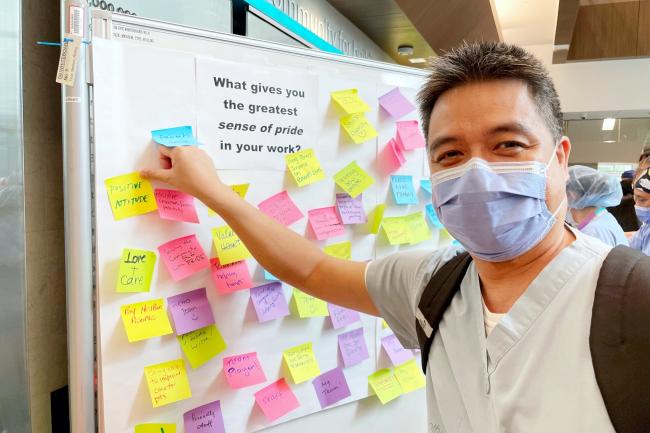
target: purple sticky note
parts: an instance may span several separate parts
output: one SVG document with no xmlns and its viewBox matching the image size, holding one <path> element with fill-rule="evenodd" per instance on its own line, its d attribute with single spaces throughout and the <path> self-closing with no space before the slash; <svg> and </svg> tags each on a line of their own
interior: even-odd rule
<svg viewBox="0 0 650 433">
<path fill-rule="evenodd" d="M 359 328 L 339 335 L 338 340 L 339 348 L 345 367 L 349 367 L 357 364 L 370 357 L 369 355 L 364 335 L 363 328 Z"/>
<path fill-rule="evenodd" d="M 332 405 L 350 396 L 351 394 L 344 374 L 342 369 L 337 367 L 315 378 L 312 382 L 313 385 L 322 409 Z"/>
<path fill-rule="evenodd" d="M 389 335 L 381 339 L 382 346 L 389 357 L 393 365 L 395 366 L 403 364 L 405 362 L 414 358 L 413 352 L 404 348 L 394 334 Z"/>
<path fill-rule="evenodd" d="M 221 409 L 220 402 L 219 400 L 195 408 L 183 414 L 184 424 L 184 429 L 185 433 L 225 433 L 225 429 Z"/>
<path fill-rule="evenodd" d="M 288 305 L 282 289 L 282 284 L 279 282 L 274 282 L 256 287 L 250 288 L 250 297 L 256 312 L 259 322 L 264 322 L 287 316 L 289 313 Z"/>
<path fill-rule="evenodd" d="M 182 335 L 215 323 L 211 307 L 208 301 L 205 288 L 201 288 L 167 298 L 168 303 L 168 307 L 171 313 L 177 335 Z"/>
<path fill-rule="evenodd" d="M 334 304 L 328 303 L 328 308 L 331 322 L 334 329 L 339 329 L 353 323 L 359 322 L 361 319 L 359 312 L 339 306 Z"/>
<path fill-rule="evenodd" d="M 413 111 L 415 108 L 413 104 L 401 94 L 399 88 L 394 88 L 394 89 L 379 97 L 379 103 L 384 110 L 394 118 L 399 118 Z"/>
<path fill-rule="evenodd" d="M 343 224 L 361 224 L 367 222 L 367 217 L 363 207 L 362 194 L 359 194 L 357 197 L 353 198 L 347 193 L 336 193 L 336 203 L 340 218 Z"/>
</svg>

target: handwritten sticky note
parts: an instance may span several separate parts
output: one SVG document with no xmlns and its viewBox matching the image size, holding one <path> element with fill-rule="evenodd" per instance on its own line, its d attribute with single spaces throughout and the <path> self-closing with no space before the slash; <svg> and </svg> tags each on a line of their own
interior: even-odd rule
<svg viewBox="0 0 650 433">
<path fill-rule="evenodd" d="M 326 302 L 320 299 L 307 294 L 295 288 L 294 287 L 292 301 L 300 318 L 325 317 L 329 315 L 329 313 Z"/>
<path fill-rule="evenodd" d="M 176 424 L 158 423 L 148 423 L 146 424 L 140 424 L 135 426 L 135 433 L 176 433 Z"/>
<path fill-rule="evenodd" d="M 121 314 L 123 322 L 127 334 L 128 342 L 134 342 L 153 337 L 170 334 L 173 332 L 163 303 L 163 299 L 152 300 L 131 304 L 121 306 Z"/>
<path fill-rule="evenodd" d="M 349 367 L 357 364 L 369 358 L 369 354 L 364 334 L 364 328 L 359 328 L 354 330 L 340 334 L 338 337 L 338 344 L 340 353 L 345 367 Z"/>
<path fill-rule="evenodd" d="M 397 87 L 378 98 L 380 106 L 392 117 L 397 119 L 411 112 L 415 109 L 414 105 L 405 97 L 401 93 L 399 88 Z"/>
<path fill-rule="evenodd" d="M 189 235 L 168 242 L 158 247 L 161 258 L 171 276 L 174 281 L 179 281 L 201 270 L 209 267 L 210 263 L 208 258 L 198 241 L 195 235 Z"/>
<path fill-rule="evenodd" d="M 407 393 L 424 387 L 426 383 L 425 377 L 415 359 L 413 359 L 394 368 L 394 374 L 401 386 L 403 393 Z"/>
<path fill-rule="evenodd" d="M 386 206 L 385 204 L 379 204 L 373 210 L 370 214 L 368 218 L 368 230 L 370 233 L 377 234 L 383 219 L 383 217 Z"/>
<path fill-rule="evenodd" d="M 151 281 L 156 259 L 155 253 L 151 251 L 125 248 L 122 252 L 118 274 L 116 291 L 124 293 L 129 292 L 149 292 Z"/>
<path fill-rule="evenodd" d="M 425 220 L 423 213 L 419 211 L 403 217 L 405 221 L 409 228 L 410 234 L 410 239 L 409 244 L 414 245 L 427 240 L 431 238 L 431 232 Z"/>
<path fill-rule="evenodd" d="M 435 228 L 439 229 L 443 229 L 444 227 L 438 217 L 432 204 L 428 203 L 425 207 L 426 214 L 429 221 Z"/>
<path fill-rule="evenodd" d="M 263 271 L 264 275 L 264 279 L 268 281 L 279 281 L 279 279 L 264 269 Z"/>
<path fill-rule="evenodd" d="M 340 187 L 352 197 L 356 197 L 369 187 L 375 183 L 375 181 L 370 175 L 357 165 L 356 161 L 353 161 L 334 175 L 334 179 L 336 183 Z"/>
<path fill-rule="evenodd" d="M 338 329 L 360 321 L 361 319 L 359 312 L 354 310 L 342 307 L 334 304 L 328 303 L 328 309 L 331 322 L 334 329 Z"/>
<path fill-rule="evenodd" d="M 287 366 L 294 383 L 298 384 L 317 376 L 320 374 L 320 369 L 314 353 L 312 343 L 308 342 L 283 351 L 283 359 Z"/>
<path fill-rule="evenodd" d="M 431 195 L 432 193 L 432 187 L 431 180 L 429 179 L 421 179 L 420 184 L 421 189 L 425 191 L 427 194 Z"/>
<path fill-rule="evenodd" d="M 284 225 L 287 226 L 303 218 L 303 214 L 298 208 L 290 197 L 286 190 L 274 195 L 259 203 L 258 207 L 262 212 Z"/>
<path fill-rule="evenodd" d="M 341 117 L 339 121 L 342 127 L 355 144 L 361 144 L 373 138 L 377 137 L 378 133 L 366 117 L 364 113 L 357 113 L 353 114 L 349 114 Z"/>
<path fill-rule="evenodd" d="M 408 175 L 391 175 L 391 187 L 394 200 L 397 205 L 401 205 L 418 204 L 418 200 L 416 192 L 413 186 L 412 176 Z"/>
<path fill-rule="evenodd" d="M 171 313 L 177 335 L 182 335 L 215 323 L 212 309 L 208 300 L 205 287 L 186 292 L 167 298 L 168 302 L 168 307 Z"/>
<path fill-rule="evenodd" d="M 153 141 L 161 145 L 168 147 L 195 145 L 197 144 L 196 138 L 194 137 L 191 126 L 182 126 L 156 130 L 151 131 Z"/>
<path fill-rule="evenodd" d="M 382 221 L 381 227 L 391 245 L 397 245 L 410 243 L 411 239 L 411 234 L 409 226 L 403 217 L 385 217 Z"/>
<path fill-rule="evenodd" d="M 229 187 L 243 199 L 245 199 L 248 190 L 250 186 L 250 184 L 234 184 Z M 218 214 L 212 210 L 213 209 L 208 208 L 208 216 L 215 216 Z"/>
<path fill-rule="evenodd" d="M 158 207 L 158 211 L 160 218 L 170 220 L 194 223 L 198 223 L 199 221 L 194 204 L 194 197 L 177 190 L 163 189 L 155 189 L 154 194 Z"/>
<path fill-rule="evenodd" d="M 351 393 L 343 371 L 337 367 L 320 375 L 313 380 L 312 383 L 322 409 L 330 406 L 348 397 L 350 397 Z"/>
<path fill-rule="evenodd" d="M 425 140 L 420 130 L 418 121 L 414 120 L 408 120 L 406 121 L 400 121 L 396 122 L 397 133 L 396 134 L 396 140 L 402 149 L 407 150 L 411 150 L 417 148 L 425 148 Z"/>
<path fill-rule="evenodd" d="M 195 408 L 183 414 L 185 433 L 225 433 L 225 429 L 224 424 L 220 401 L 218 400 Z"/>
<path fill-rule="evenodd" d="M 256 351 L 239 355 L 225 357 L 223 360 L 223 371 L 230 388 L 237 389 L 265 382 L 266 378 L 265 374 L 258 359 Z"/>
<path fill-rule="evenodd" d="M 191 391 L 183 359 L 178 359 L 154 365 L 146 366 L 144 370 L 149 392 L 153 407 L 155 408 L 192 397 L 191 396 Z"/>
<path fill-rule="evenodd" d="M 284 378 L 283 378 L 258 391 L 254 394 L 256 402 L 266 417 L 270 422 L 274 421 L 284 415 L 298 408 L 300 404 Z"/>
<path fill-rule="evenodd" d="M 213 324 L 179 336 L 177 338 L 182 349 L 190 364 L 193 369 L 201 366 L 217 355 L 225 350 L 227 346 L 222 336 L 217 327 Z"/>
<path fill-rule="evenodd" d="M 261 323 L 287 316 L 290 314 L 287 302 L 280 282 L 274 282 L 251 288 L 250 291 L 250 298 L 255 310 L 259 322 Z"/>
<path fill-rule="evenodd" d="M 336 193 L 336 204 L 341 220 L 344 224 L 359 224 L 367 222 L 367 217 L 363 205 L 362 196 L 360 193 L 357 197 L 353 198 L 347 193 Z"/>
<path fill-rule="evenodd" d="M 221 265 L 218 258 L 212 258 L 210 261 L 212 278 L 219 293 L 223 294 L 227 294 L 246 289 L 251 288 L 253 284 L 247 263 L 245 260 L 231 263 L 227 265 Z"/>
<path fill-rule="evenodd" d="M 345 234 L 345 229 L 334 206 L 314 209 L 308 211 L 309 226 L 317 239 L 322 240 L 333 237 L 340 236 Z"/>
<path fill-rule="evenodd" d="M 238 261 L 244 260 L 252 257 L 252 255 L 237 235 L 228 225 L 212 229 L 212 234 L 215 247 L 219 260 L 222 265 L 226 265 Z"/>
<path fill-rule="evenodd" d="M 398 169 L 406 163 L 406 159 L 401 149 L 395 140 L 391 138 L 382 151 L 379 157 L 379 161 L 384 172 L 388 173 L 392 173 Z"/>
<path fill-rule="evenodd" d="M 144 214 L 155 211 L 157 207 L 152 186 L 150 182 L 140 177 L 139 172 L 135 172 L 106 179 L 104 182 L 115 221 L 126 218 Z"/>
<path fill-rule="evenodd" d="M 397 379 L 390 369 L 382 369 L 367 377 L 369 384 L 383 405 L 393 400 L 402 394 L 402 389 Z"/>
<path fill-rule="evenodd" d="M 287 167 L 291 173 L 297 185 L 301 187 L 323 180 L 326 176 L 317 157 L 312 149 L 305 149 L 285 156 L 285 160 Z"/>
<path fill-rule="evenodd" d="M 332 92 L 331 95 L 332 100 L 347 114 L 360 113 L 370 111 L 370 107 L 359 97 L 357 89 L 348 89 Z"/>
<path fill-rule="evenodd" d="M 323 251 L 327 254 L 331 256 L 346 260 L 351 260 L 351 241 L 345 241 L 343 242 L 337 243 L 329 245 L 323 248 Z"/>
<path fill-rule="evenodd" d="M 397 366 L 405 362 L 414 358 L 413 352 L 404 348 L 395 335 L 392 334 L 381 338 L 381 343 L 384 350 L 390 359 L 393 365 Z"/>
</svg>

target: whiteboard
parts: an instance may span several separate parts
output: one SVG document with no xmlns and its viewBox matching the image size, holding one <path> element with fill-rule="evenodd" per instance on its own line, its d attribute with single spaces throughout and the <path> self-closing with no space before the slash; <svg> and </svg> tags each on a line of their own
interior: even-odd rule
<svg viewBox="0 0 650 433">
<path fill-rule="evenodd" d="M 313 146 L 328 177 L 308 187 L 298 188 L 288 173 L 275 169 L 238 169 L 238 163 L 225 165 L 216 143 L 204 143 L 203 148 L 214 160 L 223 181 L 229 184 L 251 183 L 246 200 L 255 204 L 282 190 L 287 190 L 301 211 L 333 205 L 337 189 L 331 176 L 353 159 L 377 181 L 363 195 L 364 209 L 369 213 L 378 203 L 387 203 L 386 216 L 403 215 L 423 209 L 429 198 L 419 189 L 419 205 L 395 206 L 392 201 L 388 175 L 377 165 L 377 155 L 395 133 L 394 120 L 378 108 L 377 97 L 398 86 L 412 102 L 423 79 L 423 72 L 371 62 L 355 60 L 206 32 L 174 31 L 173 26 L 120 16 L 102 30 L 97 24 L 92 45 L 96 239 L 99 424 L 101 432 L 120 433 L 132 432 L 135 425 L 150 422 L 171 422 L 182 432 L 182 413 L 204 404 L 220 399 L 227 432 L 251 432 L 271 426 L 254 403 L 253 392 L 285 375 L 281 363 L 282 351 L 311 340 L 322 372 L 341 365 L 337 350 L 337 334 L 355 327 L 335 331 L 327 318 L 298 319 L 294 317 L 258 324 L 246 291 L 225 295 L 217 294 L 208 270 L 174 283 L 158 257 L 150 293 L 115 293 L 115 281 L 121 250 L 128 247 L 156 251 L 160 244 L 193 233 L 211 257 L 215 256 L 209 229 L 225 224 L 218 216 L 209 216 L 206 207 L 196 201 L 200 225 L 162 220 L 156 212 L 120 221 L 114 221 L 103 184 L 104 179 L 156 165 L 157 156 L 150 130 L 181 125 L 192 125 L 200 141 L 202 132 L 198 125 L 197 65 L 200 59 L 244 66 L 260 74 L 310 76 L 316 84 L 313 107 L 318 123 Z M 228 346 L 227 350 L 194 371 L 186 362 L 192 398 L 153 409 L 143 372 L 145 366 L 184 357 L 174 334 L 129 344 L 120 317 L 120 305 L 173 295 L 205 286 L 217 325 Z M 369 360 L 344 370 L 353 396 L 337 404 L 338 408 L 322 412 L 310 381 L 296 385 L 286 378 L 302 406 L 275 422 L 278 431 L 298 431 L 318 424 L 316 431 L 325 431 L 332 427 L 344 427 L 346 431 L 395 431 L 407 424 L 410 432 L 425 431 L 425 406 L 423 390 L 404 396 L 382 408 L 375 396 L 358 403 L 346 404 L 368 397 L 367 375 L 390 364 L 379 345 L 379 338 L 391 331 L 382 329 L 375 317 L 363 316 L 362 322 L 370 355 Z M 330 101 L 330 92 L 354 87 L 372 109 L 366 115 L 378 132 L 378 137 L 360 145 L 352 144 L 338 125 L 339 114 Z M 221 359 L 226 356 L 256 351 L 268 379 L 265 384 L 234 391 L 229 388 L 221 371 Z M 382 237 L 369 234 L 365 225 L 347 226 L 345 236 L 317 243 L 320 247 L 345 240 L 351 240 L 353 260 L 369 260 L 398 250 Z M 394 174 L 410 174 L 416 182 L 428 175 L 422 148 L 407 153 L 407 163 Z M 247 261 L 256 285 L 265 284 L 262 270 L 253 258 Z M 433 231 L 432 239 L 415 247 L 431 249 L 448 242 Z M 306 217 L 290 228 L 309 237 Z M 138 40 L 119 36 L 125 34 L 148 35 Z M 285 298 L 290 299 L 292 289 L 284 284 Z M 416 111 L 399 120 L 416 119 Z M 301 418 L 317 412 L 315 417 Z"/>
</svg>

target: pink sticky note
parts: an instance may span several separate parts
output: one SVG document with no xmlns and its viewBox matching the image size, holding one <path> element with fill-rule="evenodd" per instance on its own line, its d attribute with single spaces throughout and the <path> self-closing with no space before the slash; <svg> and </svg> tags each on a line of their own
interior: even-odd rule
<svg viewBox="0 0 650 433">
<path fill-rule="evenodd" d="M 258 208 L 267 215 L 284 225 L 287 226 L 299 220 L 304 216 L 291 199 L 286 190 L 285 190 L 270 197 L 258 204 Z"/>
<path fill-rule="evenodd" d="M 312 381 L 313 386 L 319 400 L 320 404 L 323 409 L 336 403 L 350 396 L 351 394 L 344 374 L 342 369 L 337 367 L 319 376 Z"/>
<path fill-rule="evenodd" d="M 308 217 L 310 226 L 315 236 L 318 240 L 322 240 L 338 236 L 345 234 L 345 229 L 339 217 L 335 207 L 331 206 L 332 207 L 326 207 L 314 209 L 308 211 Z"/>
<path fill-rule="evenodd" d="M 158 207 L 158 211 L 160 218 L 171 220 L 195 223 L 199 223 L 199 221 L 194 204 L 194 197 L 177 190 L 163 189 L 155 189 L 154 194 Z"/>
<path fill-rule="evenodd" d="M 391 138 L 391 139 L 386 145 L 378 157 L 381 170 L 385 173 L 393 173 L 403 165 L 405 164 L 406 160 L 404 156 L 403 152 L 395 140 Z"/>
<path fill-rule="evenodd" d="M 226 265 L 221 265 L 217 257 L 210 259 L 212 277 L 217 289 L 219 293 L 226 294 L 245 289 L 251 288 L 253 285 L 247 263 L 245 260 L 236 262 Z"/>
<path fill-rule="evenodd" d="M 171 313 L 177 335 L 182 335 L 215 323 L 214 317 L 207 296 L 205 288 L 201 288 L 167 298 L 168 303 L 168 307 Z"/>
<path fill-rule="evenodd" d="M 332 325 L 334 329 L 339 329 L 353 323 L 361 321 L 361 318 L 359 312 L 339 306 L 334 304 L 328 303 L 328 308 Z"/>
<path fill-rule="evenodd" d="M 367 217 L 363 208 L 362 195 L 360 193 L 357 197 L 353 198 L 347 193 L 336 193 L 336 203 L 340 218 L 343 224 L 359 224 L 367 222 Z"/>
<path fill-rule="evenodd" d="M 382 346 L 389 357 L 391 361 L 394 366 L 400 365 L 409 360 L 414 358 L 412 351 L 405 349 L 394 334 L 381 338 L 381 342 Z"/>
<path fill-rule="evenodd" d="M 253 304 L 257 316 L 260 323 L 287 316 L 290 314 L 287 302 L 280 282 L 273 282 L 256 287 L 250 288 L 250 298 Z"/>
<path fill-rule="evenodd" d="M 223 358 L 223 371 L 230 388 L 237 389 L 261 383 L 266 382 L 266 377 L 258 360 L 256 352 L 242 354 Z"/>
<path fill-rule="evenodd" d="M 338 340 L 339 348 L 343 361 L 345 367 L 349 367 L 357 364 L 370 357 L 369 355 L 364 335 L 363 328 L 358 329 L 343 333 L 338 336 Z"/>
<path fill-rule="evenodd" d="M 209 260 L 203 249 L 194 235 L 189 235 L 168 242 L 158 247 L 160 255 L 169 273 L 174 281 L 179 281 L 195 273 L 210 266 Z"/>
<path fill-rule="evenodd" d="M 399 88 L 396 88 L 379 97 L 379 105 L 389 114 L 394 118 L 399 118 L 411 112 L 415 109 L 414 105 L 400 92 Z"/>
<path fill-rule="evenodd" d="M 402 149 L 408 150 L 425 147 L 425 140 L 420 130 L 418 121 L 414 120 L 410 120 L 406 121 L 400 121 L 396 122 L 397 131 L 396 140 Z"/>
<path fill-rule="evenodd" d="M 224 422 L 220 404 L 219 400 L 197 407 L 183 414 L 184 424 L 184 433 L 225 433 Z"/>
<path fill-rule="evenodd" d="M 268 386 L 255 393 L 255 400 L 269 421 L 271 422 L 288 413 L 298 408 L 300 404 L 292 391 L 286 382 L 284 377 Z"/>
</svg>

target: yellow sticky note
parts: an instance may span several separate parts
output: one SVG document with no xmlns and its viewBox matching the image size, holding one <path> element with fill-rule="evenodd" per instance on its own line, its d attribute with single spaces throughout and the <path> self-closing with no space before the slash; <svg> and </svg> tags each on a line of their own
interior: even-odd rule
<svg viewBox="0 0 650 433">
<path fill-rule="evenodd" d="M 364 113 L 355 113 L 346 115 L 340 118 L 340 124 L 355 144 L 360 144 L 373 138 L 377 137 L 378 133 L 366 117 Z"/>
<path fill-rule="evenodd" d="M 404 219 L 405 223 L 408 225 L 410 233 L 410 239 L 409 244 L 414 245 L 427 240 L 431 238 L 431 232 L 428 226 L 424 217 L 423 213 L 421 211 L 405 216 Z"/>
<path fill-rule="evenodd" d="M 331 97 L 338 106 L 347 114 L 360 113 L 365 112 L 370 110 L 369 106 L 359 97 L 357 89 L 348 89 L 337 91 L 331 93 Z"/>
<path fill-rule="evenodd" d="M 104 181 L 108 196 L 115 220 L 119 220 L 130 217 L 143 214 L 157 210 L 157 205 L 152 186 L 150 182 L 140 177 L 138 172 L 131 173 L 109 178 Z"/>
<path fill-rule="evenodd" d="M 177 336 L 179 343 L 192 368 L 197 368 L 204 364 L 218 354 L 224 351 L 227 346 L 217 327 L 213 324 L 179 336 Z"/>
<path fill-rule="evenodd" d="M 410 243 L 411 239 L 411 232 L 409 226 L 403 217 L 386 217 L 382 220 L 382 224 L 381 226 L 390 244 L 395 245 Z"/>
<path fill-rule="evenodd" d="M 150 251 L 125 248 L 122 252 L 118 274 L 116 292 L 149 292 L 151 281 L 156 259 L 155 252 Z"/>
<path fill-rule="evenodd" d="M 390 329 L 388 324 L 383 318 L 382 321 L 382 329 Z"/>
<path fill-rule="evenodd" d="M 292 301 L 297 313 L 300 318 L 325 317 L 329 316 L 329 311 L 327 307 L 327 302 L 307 294 L 293 287 L 293 294 Z"/>
<path fill-rule="evenodd" d="M 412 359 L 394 368 L 394 373 L 401 387 L 403 393 L 407 393 L 421 388 L 425 386 L 425 377 L 415 359 Z"/>
<path fill-rule="evenodd" d="M 121 314 L 123 322 L 127 334 L 128 342 L 134 342 L 153 337 L 170 334 L 173 332 L 164 305 L 163 299 L 152 300 L 131 304 L 121 306 Z"/>
<path fill-rule="evenodd" d="M 245 199 L 248 190 L 250 186 L 250 184 L 236 184 L 234 185 L 230 185 L 231 189 L 236 193 L 243 199 Z M 212 210 L 213 209 L 208 208 L 208 216 L 215 216 L 218 214 Z"/>
<path fill-rule="evenodd" d="M 351 241 L 345 241 L 343 242 L 337 243 L 329 245 L 323 248 L 323 251 L 327 254 L 331 256 L 346 260 L 351 260 Z"/>
<path fill-rule="evenodd" d="M 356 197 L 369 187 L 375 183 L 375 181 L 370 175 L 357 165 L 356 161 L 353 161 L 334 175 L 334 179 L 337 184 L 354 199 Z"/>
<path fill-rule="evenodd" d="M 325 173 L 321 166 L 319 161 L 314 153 L 313 149 L 305 149 L 285 156 L 285 162 L 295 181 L 298 186 L 302 187 L 316 182 L 325 179 Z"/>
<path fill-rule="evenodd" d="M 192 397 L 188 378 L 183 359 L 178 359 L 158 364 L 144 367 L 147 383 L 152 403 L 154 408 Z"/>
<path fill-rule="evenodd" d="M 146 424 L 135 425 L 135 433 L 176 433 L 176 426 L 177 425 L 173 424 L 150 423 Z"/>
<path fill-rule="evenodd" d="M 369 384 L 379 399 L 382 404 L 385 404 L 400 396 L 402 394 L 402 390 L 400 384 L 395 376 L 390 369 L 382 369 L 367 377 Z"/>
<path fill-rule="evenodd" d="M 288 368 L 294 382 L 294 383 L 298 384 L 317 376 L 320 375 L 320 369 L 317 360 L 313 351 L 312 343 L 310 342 L 285 350 L 283 353 L 283 358 Z"/>
<path fill-rule="evenodd" d="M 378 204 L 375 208 L 368 216 L 368 224 L 367 222 L 369 232 L 373 234 L 378 234 L 379 230 L 383 217 L 386 206 L 385 204 Z"/>
<path fill-rule="evenodd" d="M 230 227 L 228 225 L 212 229 L 213 240 L 221 266 L 253 257 L 244 244 Z"/>
</svg>

